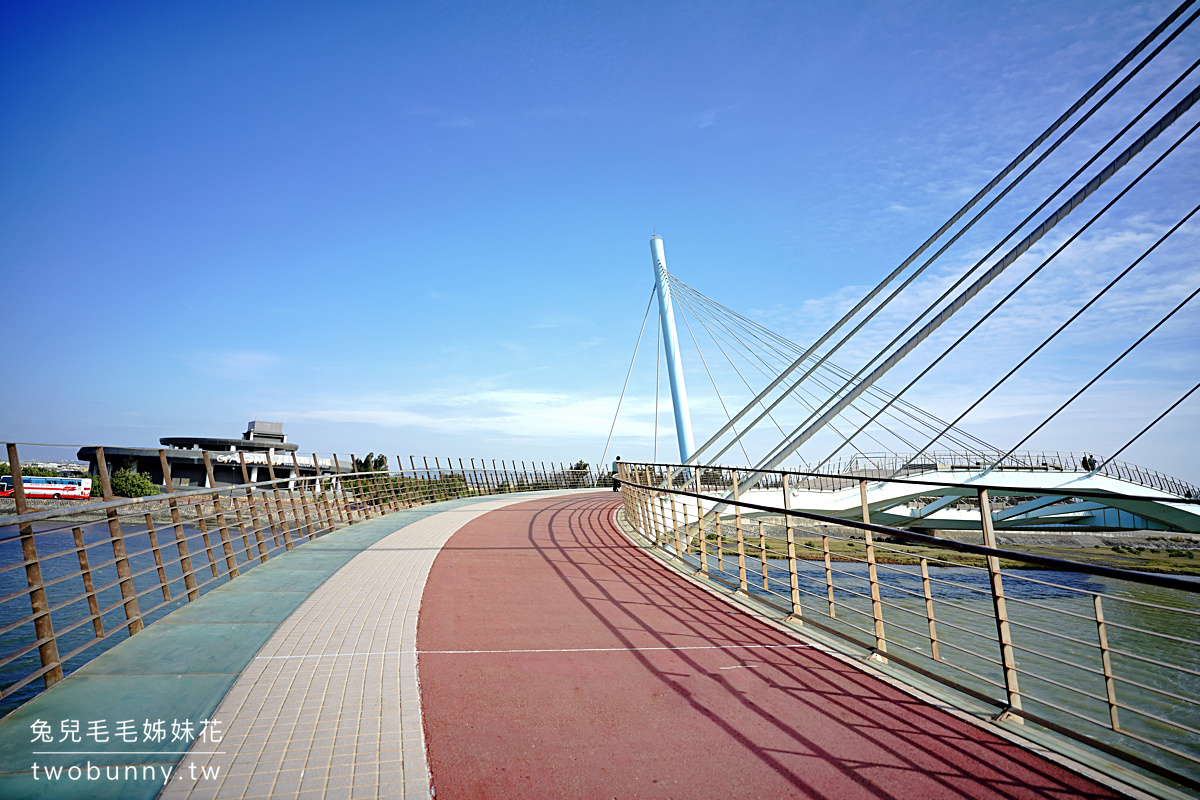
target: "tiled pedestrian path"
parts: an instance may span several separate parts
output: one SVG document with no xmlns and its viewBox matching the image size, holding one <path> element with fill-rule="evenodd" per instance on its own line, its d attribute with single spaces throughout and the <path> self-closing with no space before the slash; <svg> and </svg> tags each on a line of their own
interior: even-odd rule
<svg viewBox="0 0 1200 800">
<path fill-rule="evenodd" d="M 465 522 L 498 508 L 556 491 L 433 504 L 354 524 L 271 560 L 166 617 L 95 660 L 0 721 L 0 797 L 124 798 L 183 797 L 429 797 L 416 686 L 415 631 L 417 610 L 428 569 L 443 542 Z M 172 738 L 171 722 L 190 721 L 194 734 L 205 720 L 219 721 L 220 742 Z M 144 722 L 162 720 L 167 734 L 159 741 L 141 736 Z M 81 742 L 59 741 L 63 722 L 80 721 Z M 131 719 L 137 732 L 130 744 L 117 736 L 118 722 Z M 90 721 L 105 721 L 107 743 L 86 736 Z M 52 742 L 31 741 L 38 720 L 50 726 Z M 348 652 L 373 654 L 348 659 Z"/>
</svg>

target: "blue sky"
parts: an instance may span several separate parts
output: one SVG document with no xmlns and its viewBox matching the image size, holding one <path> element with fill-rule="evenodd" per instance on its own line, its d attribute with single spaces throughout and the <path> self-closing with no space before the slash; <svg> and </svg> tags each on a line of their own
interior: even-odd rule
<svg viewBox="0 0 1200 800">
<path fill-rule="evenodd" d="M 304 450 L 597 461 L 651 287 L 647 241 L 654 230 L 665 237 L 669 268 L 695 288 L 800 342 L 819 333 L 839 308 L 878 280 L 1171 10 L 1173 3 L 1063 2 L 721 3 L 5 3 L 0 13 L 0 257 L 11 349 L 3 402 L 6 437 L 22 441 L 151 445 L 165 435 L 237 435 L 250 418 L 279 420 Z M 1184 325 L 1145 366 L 1037 446 L 1102 452 L 1118 445 L 1195 381 L 1195 331 Z M 1003 446 L 1071 384 L 1063 365 L 1091 362 L 1068 348 L 1031 373 L 1022 389 L 973 421 L 970 430 Z M 1193 405 L 1182 407 L 1128 458 L 1189 478 L 1200 478 Z M 654 372 L 648 348 L 639 359 L 615 446 L 626 459 L 652 454 Z M 1092 249 L 1121 256 L 1172 217 L 1177 184 L 1149 190 Z M 948 414 L 975 383 L 947 375 L 920 401 Z M 1048 309 L 1101 268 L 1087 258 L 1039 295 Z M 1190 278 L 1179 257 L 1143 289 L 1167 298 Z M 696 388 L 700 435 L 721 421 Z M 1012 337 L 999 334 L 980 351 L 1000 361 Z M 1197 57 L 1197 37 L 1184 36 L 1175 60 Z M 1131 326 L 1158 313 L 1158 305 L 1132 313 Z M 1197 188 L 1191 170 L 1179 170 L 1185 190 Z"/>
</svg>

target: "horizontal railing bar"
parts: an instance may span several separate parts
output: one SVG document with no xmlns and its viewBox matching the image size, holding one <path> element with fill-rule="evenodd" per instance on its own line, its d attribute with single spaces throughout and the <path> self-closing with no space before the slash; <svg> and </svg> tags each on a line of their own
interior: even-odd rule
<svg viewBox="0 0 1200 800">
<path fill-rule="evenodd" d="M 810 512 L 766 506 L 741 500 L 718 499 L 720 503 L 806 519 L 812 519 L 824 522 L 908 539 L 952 550 L 978 555 L 991 556 L 1068 571 L 1114 578 L 1164 588 L 1178 589 L 1193 594 L 1200 594 L 1200 583 L 1167 576 L 1139 573 L 1121 569 L 1088 564 L 965 543 L 907 531 L 896 528 L 834 517 Z M 715 499 L 702 494 L 678 489 L 648 486 L 624 481 L 620 482 L 636 489 L 652 492 L 667 493 L 699 499 Z M 1195 500 L 1188 503 L 1200 504 L 1200 500 Z M 988 488 L 980 486 L 972 488 Z"/>
<path fill-rule="evenodd" d="M 246 483 L 230 484 L 217 487 L 190 489 L 136 498 L 121 498 L 76 506 L 32 512 L 0 518 L 0 528 L 69 515 L 89 514 L 144 503 L 158 503 L 164 511 L 169 500 L 177 501 L 196 499 L 210 501 L 214 493 L 224 496 L 237 492 L 244 493 L 247 488 L 287 488 L 290 484 L 294 491 L 301 484 L 307 485 L 315 482 L 318 476 L 310 475 Z M 322 476 L 323 479 L 335 478 L 343 482 L 386 475 L 391 480 L 408 480 L 435 485 L 451 475 L 463 475 L 464 471 L 456 469 L 452 471 L 444 471 L 442 477 L 419 477 L 410 470 L 391 472 L 361 472 Z M 591 478 L 594 473 L 589 470 L 564 470 L 554 474 L 577 474 Z M 498 470 L 478 470 L 474 472 L 496 475 L 506 471 Z M 383 486 L 376 489 L 365 487 L 369 493 L 378 494 L 384 491 Z M 144 511 L 124 512 L 131 516 L 141 516 Z M 427 496 L 433 498 L 433 486 L 429 486 Z M 17 536 L 0 537 L 0 541 L 6 541 Z M 294 502 L 284 497 L 285 504 Z M 302 501 L 295 499 L 294 504 L 299 505 Z M 541 482 L 555 483 L 547 479 Z M 265 498 L 263 502 L 274 502 Z M 510 483 L 506 485 L 523 485 Z"/>
<path fill-rule="evenodd" d="M 1074 718 L 1091 724 L 1103 729 L 1112 730 L 1109 722 L 1096 719 L 1082 713 L 1065 708 L 1055 703 L 1040 697 L 1029 697 L 1030 700 L 1039 704 L 1053 709 Z M 1019 712 L 1023 717 L 1025 714 L 1025 709 L 1023 709 Z M 1123 728 L 1120 732 L 1127 733 Z"/>
<path fill-rule="evenodd" d="M 1168 640 L 1194 647 L 1200 647 L 1200 642 L 1180 637 L 1165 633 L 1148 631 L 1143 629 L 1106 620 L 1106 625 L 1111 628 L 1115 628 L 1140 634 Z"/>
<path fill-rule="evenodd" d="M 1035 650 L 1015 643 L 1012 645 L 1014 650 L 1025 653 L 1063 665 L 1072 669 L 1084 672 L 1096 676 L 1105 677 L 1104 672 L 1100 670 L 1053 656 L 1047 654 L 1039 650 Z M 1093 649 L 1099 649 L 1099 646 L 1092 645 Z"/>
<path fill-rule="evenodd" d="M 955 609 L 962 612 L 971 614 L 989 619 L 994 619 L 994 614 L 988 611 L 982 611 L 962 605 L 952 600 L 931 595 L 931 602 Z"/>
<path fill-rule="evenodd" d="M 42 645 L 48 643 L 52 639 L 48 638 L 38 639 L 27 645 L 0 658 L 0 667 L 18 659 L 22 656 L 34 651 Z"/>
<path fill-rule="evenodd" d="M 1177 671 L 1194 676 L 1200 677 L 1200 671 L 1192 670 L 1182 666 L 1174 664 L 1169 664 L 1149 657 L 1136 654 L 1121 649 L 1110 646 L 1109 651 L 1113 654 Z"/>
<path fill-rule="evenodd" d="M 1064 641 L 1070 642 L 1087 648 L 1090 650 L 1100 650 L 1101 648 L 1098 642 L 1091 642 L 1084 640 L 1065 634 L 1053 632 L 1039 627 L 1030 623 L 1023 622 L 1010 618 L 1009 621 L 1010 625 L 1033 631 Z M 1032 650 L 1026 650 L 1032 653 L 1037 652 Z M 1013 647 L 1019 647 L 1014 643 Z"/>
<path fill-rule="evenodd" d="M 762 475 L 801 476 L 809 478 L 838 480 L 848 482 L 842 489 L 852 488 L 864 479 L 870 483 L 894 483 L 921 486 L 929 486 L 934 483 L 940 487 L 965 489 L 972 494 L 981 489 L 991 492 L 1025 495 L 1051 494 L 1075 497 L 1103 499 L 1118 496 L 1124 499 L 1169 503 L 1173 505 L 1200 505 L 1200 498 L 1188 498 L 1116 494 L 1101 490 L 1067 489 L 1032 491 L 1029 486 L 1022 487 L 979 482 L 963 483 L 876 476 L 862 476 L 811 472 L 800 470 L 754 469 Z M 688 465 L 647 462 L 628 462 L 643 467 L 660 467 L 668 469 L 698 470 L 702 471 L 717 470 L 732 471 L 739 468 L 714 465 Z M 665 487 L 640 487 L 658 491 L 672 491 Z M 728 490 L 727 486 L 709 485 L 718 490 Z"/>
<path fill-rule="evenodd" d="M 1150 686 L 1137 681 L 1114 674 L 1114 680 L 1127 685 L 1133 686 L 1167 697 L 1184 702 L 1192 706 L 1200 706 L 1195 697 L 1187 697 L 1155 687 Z"/>
<path fill-rule="evenodd" d="M 1087 697 L 1100 703 L 1107 703 L 1107 698 L 1062 683 L 1052 679 L 1024 669 L 1017 669 L 1020 675 Z M 1030 690 L 1026 685 L 1022 685 L 1022 695 L 1030 698 L 1039 702 L 1041 701 L 1038 695 Z"/>
<path fill-rule="evenodd" d="M 10 696 L 26 685 L 34 680 L 59 667 L 59 663 L 56 662 L 48 665 L 43 666 L 21 679 L 0 689 L 0 700 Z"/>
<path fill-rule="evenodd" d="M 1178 721 L 1171 721 L 1145 710 L 1117 701 L 1114 705 L 1137 715 L 1163 723 L 1182 730 L 1193 735 L 1200 735 L 1200 729 L 1194 728 Z M 1200 758 L 1196 761 L 1200 764 Z"/>
</svg>

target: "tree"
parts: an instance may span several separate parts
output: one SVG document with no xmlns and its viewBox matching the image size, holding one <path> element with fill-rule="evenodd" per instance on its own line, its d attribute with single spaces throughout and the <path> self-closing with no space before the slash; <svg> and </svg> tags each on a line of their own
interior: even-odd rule
<svg viewBox="0 0 1200 800">
<path fill-rule="evenodd" d="M 58 470 L 33 467 L 22 467 L 21 472 L 22 476 L 37 477 L 57 477 L 61 474 Z M 9 462 L 0 462 L 0 475 L 11 475 L 11 470 Z"/>
<path fill-rule="evenodd" d="M 387 456 L 384 454 L 375 455 L 372 451 L 365 458 L 354 458 L 354 472 L 384 472 L 388 471 Z"/>
<path fill-rule="evenodd" d="M 589 472 L 590 464 L 584 460 L 579 460 L 570 467 L 570 471 L 567 477 L 567 485 L 571 488 L 580 488 L 584 486 L 590 476 Z"/>
</svg>

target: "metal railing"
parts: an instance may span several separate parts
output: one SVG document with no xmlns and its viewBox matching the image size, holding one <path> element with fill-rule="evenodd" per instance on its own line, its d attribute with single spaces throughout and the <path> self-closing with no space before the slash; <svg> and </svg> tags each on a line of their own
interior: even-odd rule
<svg viewBox="0 0 1200 800">
<path fill-rule="evenodd" d="M 1117 460 L 1097 461 L 1094 467 L 1085 466 L 1085 459 L 1095 459 L 1093 454 L 1069 451 L 1017 451 L 1001 459 L 1002 453 L 983 453 L 976 451 L 929 451 L 916 456 L 890 453 L 862 453 L 825 464 L 820 472 L 841 476 L 902 477 L 940 470 L 980 471 L 985 470 L 1000 472 L 1015 470 L 1028 471 L 1069 472 L 1104 475 L 1146 487 L 1189 498 L 1200 497 L 1200 488 L 1185 481 L 1145 467 Z"/>
<path fill-rule="evenodd" d="M 680 465 L 623 463 L 620 478 L 625 519 L 652 547 L 732 593 L 755 596 L 795 623 L 810 626 L 863 649 L 872 658 L 897 665 L 993 708 L 996 718 L 1035 724 L 1195 791 L 1200 789 L 1200 581 L 1079 563 L 997 548 L 988 488 L 976 491 L 984 541 L 981 547 L 871 523 L 865 487 L 881 477 L 858 478 L 863 522 L 791 510 L 789 486 L 808 475 L 773 472 L 768 483 L 783 489 L 783 508 L 747 502 L 735 495 L 740 471 L 726 467 L 691 468 L 671 487 L 666 480 Z"/>
<path fill-rule="evenodd" d="M 0 709 L 10 710 L 142 628 L 274 557 L 345 526 L 406 508 L 449 499 L 553 489 L 576 489 L 611 485 L 609 478 L 591 470 L 520 468 L 495 469 L 420 467 L 410 458 L 411 469 L 344 472 L 338 456 L 332 456 L 338 472 L 297 475 L 254 482 L 243 459 L 241 484 L 183 491 L 173 490 L 166 451 L 160 451 L 166 492 L 146 498 L 115 498 L 102 449 L 97 460 L 103 500 L 55 501 L 59 508 L 34 509 L 25 497 L 16 445 L 8 445 L 8 456 L 14 484 L 15 515 L 0 518 Z M 215 453 L 202 454 L 210 485 Z"/>
</svg>

